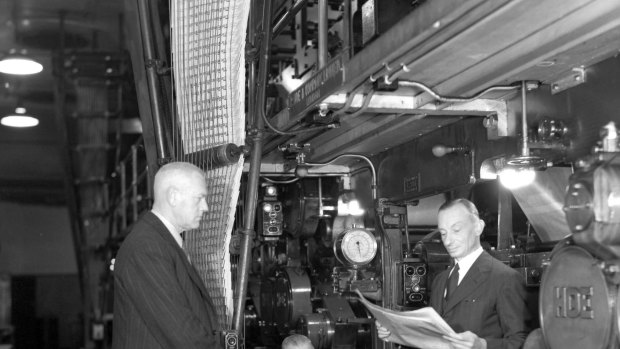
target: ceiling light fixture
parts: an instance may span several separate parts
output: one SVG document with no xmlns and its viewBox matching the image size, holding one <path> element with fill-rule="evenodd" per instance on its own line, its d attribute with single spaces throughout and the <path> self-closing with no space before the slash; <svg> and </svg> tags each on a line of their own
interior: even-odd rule
<svg viewBox="0 0 620 349">
<path fill-rule="evenodd" d="M 527 109 L 526 97 L 526 93 L 528 89 L 528 83 L 522 80 L 521 94 L 522 92 L 522 141 L 521 154 L 515 157 L 509 158 L 504 166 L 499 173 L 500 182 L 508 189 L 516 189 L 531 184 L 535 179 L 536 175 L 535 171 L 546 170 L 547 163 L 545 159 L 537 156 L 531 156 L 528 145 Z"/>
<path fill-rule="evenodd" d="M 13 48 L 9 53 L 0 60 L 0 73 L 15 75 L 30 75 L 35 74 L 41 72 L 43 68 L 42 64 L 27 56 L 25 50 L 18 52 Z"/>
<path fill-rule="evenodd" d="M 39 120 L 32 116 L 26 114 L 26 109 L 22 107 L 17 107 L 14 114 L 8 115 L 4 117 L 0 120 L 0 124 L 5 126 L 22 128 L 33 127 L 39 125 Z"/>
</svg>

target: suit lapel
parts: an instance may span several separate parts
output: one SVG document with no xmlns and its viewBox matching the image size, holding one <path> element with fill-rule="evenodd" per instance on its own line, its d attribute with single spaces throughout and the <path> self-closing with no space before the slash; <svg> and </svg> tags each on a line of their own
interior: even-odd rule
<svg viewBox="0 0 620 349">
<path fill-rule="evenodd" d="M 185 252 L 181 249 L 184 258 L 184 262 L 189 274 L 191 280 L 199 289 L 203 299 L 208 303 L 211 308 L 213 308 L 213 303 L 212 305 L 211 299 L 201 278 L 196 269 L 189 261 L 185 256 Z"/>
<path fill-rule="evenodd" d="M 181 257 L 191 279 L 196 285 L 200 290 L 202 293 L 206 293 L 206 290 L 203 282 L 194 266 L 191 264 L 184 250 L 177 246 L 179 251 L 178 251 L 181 255 Z"/>
<path fill-rule="evenodd" d="M 491 264 L 488 258 L 492 258 L 487 252 L 483 252 L 477 259 L 471 267 L 453 294 L 447 302 L 445 302 L 445 307 L 443 310 L 444 315 L 462 301 L 480 286 L 489 276 Z M 442 282 L 445 289 L 445 281 Z"/>
<path fill-rule="evenodd" d="M 196 268 L 191 264 L 184 251 L 175 243 L 175 244 L 182 255 L 181 257 L 190 277 L 191 281 L 195 284 L 199 291 L 202 299 L 207 305 L 208 313 L 211 319 L 212 326 L 216 328 L 218 321 L 216 311 L 216 309 L 208 292 L 203 281 L 198 272 Z"/>
<path fill-rule="evenodd" d="M 436 305 L 436 311 L 440 314 L 444 314 L 445 303 L 444 292 L 446 288 L 447 280 L 449 275 L 449 271 L 447 272 L 443 272 L 437 276 L 440 278 L 436 284 L 436 289 L 432 291 L 434 294 L 430 301 Z"/>
<path fill-rule="evenodd" d="M 162 237 L 169 247 L 176 251 L 177 255 L 184 265 L 192 282 L 196 285 L 200 292 L 202 297 L 209 305 L 213 310 L 213 305 L 203 282 L 195 268 L 191 264 L 185 252 L 178 244 L 161 220 L 151 212 L 147 212 L 147 218 L 152 222 L 155 227 L 155 231 Z"/>
</svg>

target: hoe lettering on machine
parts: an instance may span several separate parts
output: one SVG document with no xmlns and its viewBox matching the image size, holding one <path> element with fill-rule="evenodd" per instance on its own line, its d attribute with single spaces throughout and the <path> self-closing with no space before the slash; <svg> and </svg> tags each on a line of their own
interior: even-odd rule
<svg viewBox="0 0 620 349">
<path fill-rule="evenodd" d="M 593 287 L 555 287 L 554 307 L 556 318 L 573 318 L 594 319 L 592 304 Z"/>
</svg>

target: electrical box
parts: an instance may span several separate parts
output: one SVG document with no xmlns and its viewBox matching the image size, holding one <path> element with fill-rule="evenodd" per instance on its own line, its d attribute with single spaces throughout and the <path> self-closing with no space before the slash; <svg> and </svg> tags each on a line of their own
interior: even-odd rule
<svg viewBox="0 0 620 349">
<path fill-rule="evenodd" d="M 420 258 L 409 258 L 403 260 L 400 268 L 402 277 L 402 296 L 401 305 L 405 308 L 420 308 L 428 305 L 428 293 L 427 284 L 428 280 L 427 265 Z"/>
</svg>

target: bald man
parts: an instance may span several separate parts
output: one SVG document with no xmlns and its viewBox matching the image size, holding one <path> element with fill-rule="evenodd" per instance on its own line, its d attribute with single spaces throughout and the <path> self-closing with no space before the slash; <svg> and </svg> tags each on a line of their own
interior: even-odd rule
<svg viewBox="0 0 620 349">
<path fill-rule="evenodd" d="M 120 248 L 116 257 L 114 273 L 115 280 L 114 289 L 113 349 L 166 348 L 220 348 L 220 336 L 215 308 L 201 279 L 183 249 L 181 232 L 199 227 L 203 215 L 208 209 L 206 198 L 208 193 L 204 173 L 197 167 L 189 163 L 175 162 L 164 165 L 157 173 L 154 182 L 154 201 L 152 210 L 146 213 L 137 221 Z"/>
<path fill-rule="evenodd" d="M 281 346 L 282 349 L 314 349 L 311 340 L 307 337 L 303 335 L 299 334 L 294 334 L 285 338 L 282 343 Z"/>
</svg>

